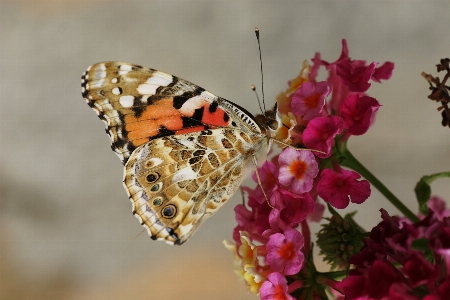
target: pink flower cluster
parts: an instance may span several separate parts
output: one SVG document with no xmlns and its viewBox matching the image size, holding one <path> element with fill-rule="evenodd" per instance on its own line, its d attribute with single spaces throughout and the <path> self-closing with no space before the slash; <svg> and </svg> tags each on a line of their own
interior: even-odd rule
<svg viewBox="0 0 450 300">
<path fill-rule="evenodd" d="M 356 172 L 342 169 L 337 160 L 337 155 L 340 147 L 345 147 L 347 139 L 353 135 L 357 136 L 366 133 L 374 120 L 375 114 L 380 106 L 377 100 L 364 94 L 371 85 L 370 80 L 378 82 L 382 79 L 387 79 L 391 77 L 394 64 L 388 61 L 378 68 L 376 63 L 367 64 L 362 60 L 351 60 L 348 55 L 347 43 L 343 39 L 343 47 L 341 55 L 337 61 L 331 63 L 321 60 L 319 52 L 314 56 L 312 67 L 306 66 L 302 72 L 303 82 L 296 80 L 290 83 L 296 84 L 296 90 L 292 87 L 278 97 L 278 102 L 281 115 L 292 113 L 295 119 L 296 126 L 290 131 L 292 141 L 294 145 L 303 145 L 308 148 L 322 151 L 324 153 L 314 152 L 317 157 L 324 160 L 320 165 L 328 165 L 321 169 L 315 183 L 318 195 L 325 201 L 336 208 L 346 208 L 350 202 L 359 204 L 365 201 L 370 195 L 370 187 L 368 182 L 360 179 L 360 175 Z M 327 81 L 317 82 L 316 77 L 321 66 L 325 67 L 328 72 Z"/>
<path fill-rule="evenodd" d="M 311 67 L 305 61 L 299 76 L 289 82 L 289 88 L 277 98 L 278 108 L 284 126 L 276 137 L 296 147 L 314 149 L 322 152 L 300 151 L 288 147 L 270 161 L 266 161 L 258 170 L 262 185 L 253 189 L 245 188 L 248 194 L 248 204 L 235 206 L 237 224 L 233 234 L 234 244 L 226 245 L 236 253 L 239 272 L 245 279 L 250 290 L 260 295 L 261 299 L 294 299 L 291 292 L 302 288 L 303 284 L 296 276 L 304 267 L 305 257 L 309 255 L 311 240 L 306 220 L 320 221 L 325 206 L 318 202 L 318 196 L 336 208 L 346 208 L 350 202 L 359 204 L 364 202 L 370 195 L 370 184 L 356 172 L 341 168 L 338 160 L 340 147 L 346 147 L 346 142 L 351 135 L 363 135 L 369 128 L 380 105 L 377 100 L 364 94 L 371 85 L 370 80 L 378 82 L 382 79 L 390 79 L 394 64 L 387 62 L 379 68 L 376 63 L 367 64 L 362 60 L 350 60 L 346 43 L 344 39 L 342 53 L 338 60 L 332 63 L 321 60 L 319 52 L 315 56 Z M 324 67 L 328 73 L 328 80 L 319 82 L 316 80 L 320 66 Z M 268 197 L 272 208 L 267 204 L 262 188 Z M 302 234 L 296 229 L 301 223 Z M 252 178 L 257 182 L 255 174 Z"/>
<path fill-rule="evenodd" d="M 382 222 L 372 229 L 369 238 L 364 240 L 364 245 L 360 252 L 353 256 L 349 261 L 357 267 L 351 270 L 348 277 L 336 285 L 336 289 L 342 292 L 347 300 L 356 299 L 371 299 L 440 300 L 449 299 L 450 293 L 450 210 L 445 209 L 445 202 L 439 198 L 434 197 L 429 200 L 430 213 L 420 221 L 413 224 L 405 220 L 390 216 L 385 210 L 381 209 Z"/>
</svg>

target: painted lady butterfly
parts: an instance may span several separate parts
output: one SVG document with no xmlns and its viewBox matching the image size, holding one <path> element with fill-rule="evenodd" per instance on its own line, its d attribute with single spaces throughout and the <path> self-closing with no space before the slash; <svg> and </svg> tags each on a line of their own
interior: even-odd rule
<svg viewBox="0 0 450 300">
<path fill-rule="evenodd" d="M 106 125 L 106 131 L 110 138 L 112 150 L 119 156 L 125 166 L 123 183 L 133 206 L 133 212 L 148 232 L 152 239 L 163 240 L 170 244 L 181 244 L 191 237 L 202 222 L 217 211 L 235 192 L 243 180 L 246 171 L 251 170 L 265 159 L 271 143 L 280 122 L 276 107 L 262 115 L 254 116 L 236 104 L 216 96 L 200 87 L 180 78 L 152 69 L 121 62 L 102 62 L 89 67 L 82 77 L 82 95 Z"/>
</svg>

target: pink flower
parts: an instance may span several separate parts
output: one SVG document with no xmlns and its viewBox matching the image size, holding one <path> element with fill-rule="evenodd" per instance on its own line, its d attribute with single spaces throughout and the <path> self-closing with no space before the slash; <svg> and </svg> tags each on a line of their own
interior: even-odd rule
<svg viewBox="0 0 450 300">
<path fill-rule="evenodd" d="M 302 116 L 304 120 L 310 120 L 320 115 L 324 106 L 326 97 L 331 91 L 331 87 L 325 80 L 316 84 L 309 82 L 305 82 L 296 90 L 292 96 L 291 108 L 293 113 L 298 116 Z"/>
<path fill-rule="evenodd" d="M 440 273 L 438 268 L 426 260 L 422 253 L 415 251 L 410 254 L 407 259 L 404 265 L 403 272 L 408 278 L 412 286 L 416 287 L 422 284 L 425 284 L 430 281 L 433 282 L 439 277 Z"/>
<path fill-rule="evenodd" d="M 306 147 L 313 149 L 319 150 L 324 152 L 327 154 L 323 154 L 316 152 L 314 152 L 315 155 L 322 158 L 330 157 L 332 148 L 335 144 L 334 138 L 340 133 L 341 133 L 344 127 L 344 122 L 342 118 L 332 115 L 330 115 L 326 117 L 319 117 L 315 118 L 309 122 L 306 128 L 303 133 L 303 141 Z"/>
<path fill-rule="evenodd" d="M 262 166 L 258 168 L 258 173 L 260 177 L 262 185 L 267 189 L 272 190 L 277 183 L 278 183 L 277 179 L 278 175 L 278 168 L 273 163 L 269 161 L 265 161 L 262 165 Z M 253 175 L 253 180 L 257 183 L 256 176 L 257 175 Z"/>
<path fill-rule="evenodd" d="M 375 71 L 372 75 L 371 79 L 375 81 L 380 83 L 381 82 L 380 79 L 387 80 L 391 78 L 394 67 L 394 63 L 390 62 L 385 62 L 383 65 L 375 69 Z"/>
<path fill-rule="evenodd" d="M 363 203 L 370 195 L 370 185 L 368 181 L 364 180 L 357 181 L 362 176 L 355 171 L 340 169 L 338 173 L 330 169 L 324 169 L 321 174 L 319 183 L 318 184 L 318 192 L 320 197 L 334 207 L 341 209 L 347 207 L 350 201 L 359 204 Z"/>
<path fill-rule="evenodd" d="M 370 97 L 366 96 L 360 97 L 356 94 L 345 99 L 341 106 L 340 114 L 344 121 L 349 134 L 354 135 L 361 135 L 365 133 L 373 122 L 374 117 L 377 110 L 381 106 L 375 98 Z"/>
<path fill-rule="evenodd" d="M 337 75 L 342 79 L 344 84 L 349 88 L 349 91 L 356 92 L 364 92 L 368 90 L 371 85 L 368 81 L 371 79 L 372 74 L 374 74 L 377 63 L 372 63 L 368 66 L 359 66 L 359 64 L 348 60 L 341 60 L 336 66 Z"/>
<path fill-rule="evenodd" d="M 390 286 L 389 293 L 384 299 L 395 300 L 419 300 L 420 298 L 416 296 L 411 294 L 411 289 L 404 283 L 395 283 Z"/>
<path fill-rule="evenodd" d="M 262 166 L 258 168 L 258 173 L 261 180 L 261 184 L 264 191 L 269 198 L 271 197 L 273 190 L 277 189 L 278 184 L 278 168 L 273 163 L 269 161 L 265 161 Z M 255 193 L 262 197 L 257 197 L 257 199 L 260 203 L 267 202 L 261 190 L 261 186 L 257 185 Z M 257 182 L 256 172 L 252 175 L 252 179 Z"/>
<path fill-rule="evenodd" d="M 437 219 L 441 221 L 446 217 L 450 217 L 450 210 L 446 208 L 446 204 L 445 200 L 437 196 L 432 196 L 428 202 L 427 201 L 427 206 L 432 210 L 433 210 L 436 215 Z"/>
<path fill-rule="evenodd" d="M 399 272 L 388 263 L 381 260 L 376 260 L 368 271 L 363 274 L 357 275 L 351 272 L 350 275 L 336 286 L 343 291 L 346 296 L 346 299 L 359 299 L 359 297 L 368 296 L 370 297 L 367 299 L 381 299 L 389 294 L 391 285 L 395 283 L 401 283 L 402 279 L 401 273 Z"/>
<path fill-rule="evenodd" d="M 313 212 L 314 206 L 314 202 L 308 192 L 307 194 L 299 195 L 293 194 L 285 190 L 281 189 L 274 192 L 271 200 L 276 206 L 270 211 L 269 218 L 269 222 L 272 229 L 276 231 L 283 230 L 287 228 L 294 228 L 298 226 L 300 222 L 304 220 L 309 214 Z"/>
<path fill-rule="evenodd" d="M 448 299 L 448 295 L 450 295 L 450 276 L 448 276 L 440 282 L 438 288 L 437 286 L 436 292 L 431 295 L 431 294 L 424 297 L 423 300 L 444 300 Z"/>
<path fill-rule="evenodd" d="M 297 230 L 288 228 L 282 233 L 276 233 L 271 235 L 269 241 L 266 246 L 267 254 L 266 258 L 271 269 L 277 272 L 281 272 L 287 275 L 292 275 L 299 272 L 303 264 L 304 256 L 301 250 L 304 244 L 304 238 Z"/>
<path fill-rule="evenodd" d="M 295 300 L 292 296 L 288 294 L 288 290 L 287 281 L 285 277 L 281 274 L 276 272 L 272 272 L 274 273 L 269 274 L 267 279 L 262 285 L 260 289 L 260 300 Z"/>
<path fill-rule="evenodd" d="M 319 223 L 322 220 L 325 209 L 325 205 L 324 205 L 317 200 L 319 199 L 316 199 L 315 203 L 314 201 L 314 208 L 312 213 L 307 216 L 309 222 L 315 222 Z"/>
<path fill-rule="evenodd" d="M 336 286 L 348 299 L 385 299 L 414 300 L 418 299 L 435 300 L 447 299 L 450 292 L 450 278 L 448 274 L 449 267 L 442 264 L 447 260 L 442 250 L 446 251 L 450 249 L 450 221 L 447 217 L 441 220 L 434 214 L 432 208 L 426 217 L 416 223 L 404 222 L 398 217 L 390 216 L 384 209 L 380 209 L 383 221 L 371 230 L 369 238 L 363 240 L 364 244 L 360 252 L 351 257 L 349 261 L 356 268 L 349 271 L 349 276 Z"/>
<path fill-rule="evenodd" d="M 285 186 L 290 186 L 292 193 L 301 194 L 310 191 L 313 185 L 313 179 L 318 175 L 318 165 L 313 154 L 309 151 L 298 151 L 291 148 L 286 148 L 279 156 L 278 161 L 280 166 L 278 178 L 281 184 Z"/>
<path fill-rule="evenodd" d="M 253 221 L 253 213 L 246 208 L 243 204 L 238 204 L 234 209 L 236 217 L 235 218 L 239 226 L 242 226 L 243 228 L 249 223 Z"/>
</svg>

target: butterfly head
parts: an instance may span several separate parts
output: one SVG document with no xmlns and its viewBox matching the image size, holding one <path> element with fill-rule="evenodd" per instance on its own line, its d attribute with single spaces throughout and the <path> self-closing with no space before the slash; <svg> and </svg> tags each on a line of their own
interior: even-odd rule
<svg viewBox="0 0 450 300">
<path fill-rule="evenodd" d="M 269 137 L 274 138 L 281 127 L 282 125 L 281 117 L 280 116 L 277 108 L 277 104 L 275 104 L 275 105 L 271 110 L 267 110 L 264 114 L 260 114 L 255 117 L 259 124 L 263 125 L 262 126 L 266 131 L 266 133 Z"/>
</svg>

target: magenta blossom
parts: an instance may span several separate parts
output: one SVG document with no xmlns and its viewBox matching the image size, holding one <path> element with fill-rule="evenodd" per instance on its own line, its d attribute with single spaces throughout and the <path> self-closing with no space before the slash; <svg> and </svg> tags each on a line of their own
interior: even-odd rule
<svg viewBox="0 0 450 300">
<path fill-rule="evenodd" d="M 257 200 L 261 203 L 266 201 L 263 193 L 261 188 L 264 188 L 264 191 L 269 198 L 271 197 L 273 191 L 277 189 L 279 184 L 278 179 L 278 168 L 273 163 L 269 161 L 265 161 L 262 166 L 258 168 L 258 173 L 261 180 L 262 187 L 258 185 L 255 191 L 258 195 Z M 255 172 L 252 177 L 255 182 L 259 182 L 257 180 L 256 173 Z"/>
<path fill-rule="evenodd" d="M 362 176 L 356 172 L 339 168 L 341 169 L 337 172 L 330 169 L 326 169 L 322 171 L 318 185 L 318 192 L 320 197 L 331 205 L 336 208 L 342 209 L 347 207 L 350 201 L 359 204 L 363 203 L 370 195 L 371 191 L 369 182 L 365 180 L 358 180 Z"/>
<path fill-rule="evenodd" d="M 376 112 L 380 106 L 379 102 L 374 98 L 366 96 L 360 97 L 356 94 L 354 94 L 343 101 L 340 111 L 340 116 L 344 119 L 345 125 L 349 134 L 354 135 L 361 135 L 366 133 L 373 121 Z"/>
<path fill-rule="evenodd" d="M 449 266 L 444 265 L 447 253 L 441 251 L 450 249 L 450 224 L 448 218 L 439 219 L 430 207 L 430 213 L 420 221 L 413 223 L 407 222 L 398 217 L 390 216 L 384 209 L 380 209 L 383 221 L 371 230 L 369 238 L 363 240 L 364 245 L 360 251 L 350 258 L 349 262 L 356 268 L 349 271 L 349 276 L 336 286 L 346 297 L 345 299 L 415 299 L 440 300 L 447 299 L 450 292 L 450 278 L 448 274 Z"/>
<path fill-rule="evenodd" d="M 325 209 L 325 205 L 321 203 L 320 203 L 318 199 L 316 199 L 316 201 L 314 203 L 314 208 L 312 213 L 308 215 L 307 219 L 311 222 L 315 222 L 317 223 L 321 221 L 322 220 Z"/>
<path fill-rule="evenodd" d="M 313 59 L 313 65 L 309 77 L 310 82 L 316 82 L 316 78 L 320 67 L 323 66 L 327 69 L 328 73 L 327 81 L 330 85 L 332 89 L 331 99 L 325 106 L 332 110 L 339 111 L 343 100 L 356 93 L 361 93 L 366 92 L 371 85 L 368 80 L 379 82 L 390 78 L 395 64 L 391 62 L 386 62 L 381 66 L 376 69 L 377 63 L 373 63 L 366 65 L 366 60 L 353 60 L 349 57 L 349 53 L 346 39 L 342 39 L 342 49 L 340 57 L 334 62 L 328 62 L 321 59 L 320 53 L 316 53 Z"/>
<path fill-rule="evenodd" d="M 433 210 L 436 215 L 437 218 L 441 221 L 445 218 L 450 216 L 450 209 L 447 209 L 445 200 L 437 196 L 432 196 L 428 202 L 427 205 L 431 210 Z"/>
<path fill-rule="evenodd" d="M 304 246 L 304 238 L 296 229 L 287 229 L 282 233 L 276 233 L 271 235 L 269 241 L 266 246 L 267 254 L 266 259 L 272 270 L 288 275 L 292 275 L 299 272 L 303 264 L 304 256 L 300 249 Z"/>
<path fill-rule="evenodd" d="M 314 210 L 314 202 L 308 192 L 302 195 L 297 195 L 283 189 L 281 189 L 274 192 L 271 201 L 276 205 L 271 211 L 269 215 L 269 222 L 272 229 L 276 231 L 283 230 L 290 227 L 295 228 Z"/>
<path fill-rule="evenodd" d="M 305 120 L 310 120 L 320 115 L 324 106 L 326 97 L 331 91 L 331 87 L 325 80 L 316 84 L 312 82 L 304 82 L 294 93 L 292 97 L 291 108 L 294 115 L 301 116 Z"/>
<path fill-rule="evenodd" d="M 337 74 L 343 81 L 344 85 L 346 85 L 351 92 L 364 92 L 368 90 L 371 85 L 368 81 L 370 80 L 372 75 L 375 71 L 375 70 L 377 64 L 373 62 L 368 66 L 359 66 L 353 62 L 352 64 L 349 60 L 343 60 L 337 64 L 336 68 Z"/>
<path fill-rule="evenodd" d="M 315 155 L 321 158 L 325 158 L 330 156 L 332 152 L 332 148 L 335 144 L 334 138 L 340 133 L 341 133 L 344 127 L 344 122 L 342 118 L 332 115 L 325 117 L 319 117 L 315 118 L 309 122 L 306 128 L 303 133 L 303 141 L 306 147 L 313 149 L 319 150 L 325 152 L 325 154 L 314 152 Z"/>
<path fill-rule="evenodd" d="M 404 264 L 403 273 L 407 276 L 412 287 L 416 287 L 429 281 L 436 281 L 440 274 L 440 269 L 435 266 L 427 261 L 421 252 L 415 251 L 410 254 L 407 258 Z"/>
<path fill-rule="evenodd" d="M 346 296 L 346 299 L 365 299 L 363 296 L 370 296 L 366 299 L 380 299 L 389 295 L 391 286 L 395 283 L 401 283 L 402 277 L 400 273 L 387 262 L 380 260 L 376 260 L 368 271 L 358 275 L 353 269 L 350 273 L 351 276 L 349 276 L 336 286 L 343 291 Z"/>
<path fill-rule="evenodd" d="M 381 79 L 386 80 L 390 79 L 391 78 L 394 67 L 394 63 L 390 62 L 385 62 L 383 65 L 375 69 L 375 72 L 373 73 L 371 78 L 372 80 L 380 83 L 381 81 Z"/>
<path fill-rule="evenodd" d="M 281 184 L 285 186 L 290 186 L 292 193 L 301 194 L 310 191 L 313 185 L 313 179 L 318 175 L 318 165 L 313 154 L 309 151 L 298 151 L 291 148 L 286 148 L 279 156 L 278 161 L 280 166 L 278 178 Z"/>
<path fill-rule="evenodd" d="M 276 272 L 272 272 L 274 273 L 269 274 L 267 279 L 262 285 L 260 289 L 260 300 L 295 300 L 288 292 L 287 279 L 281 274 Z"/>
</svg>

